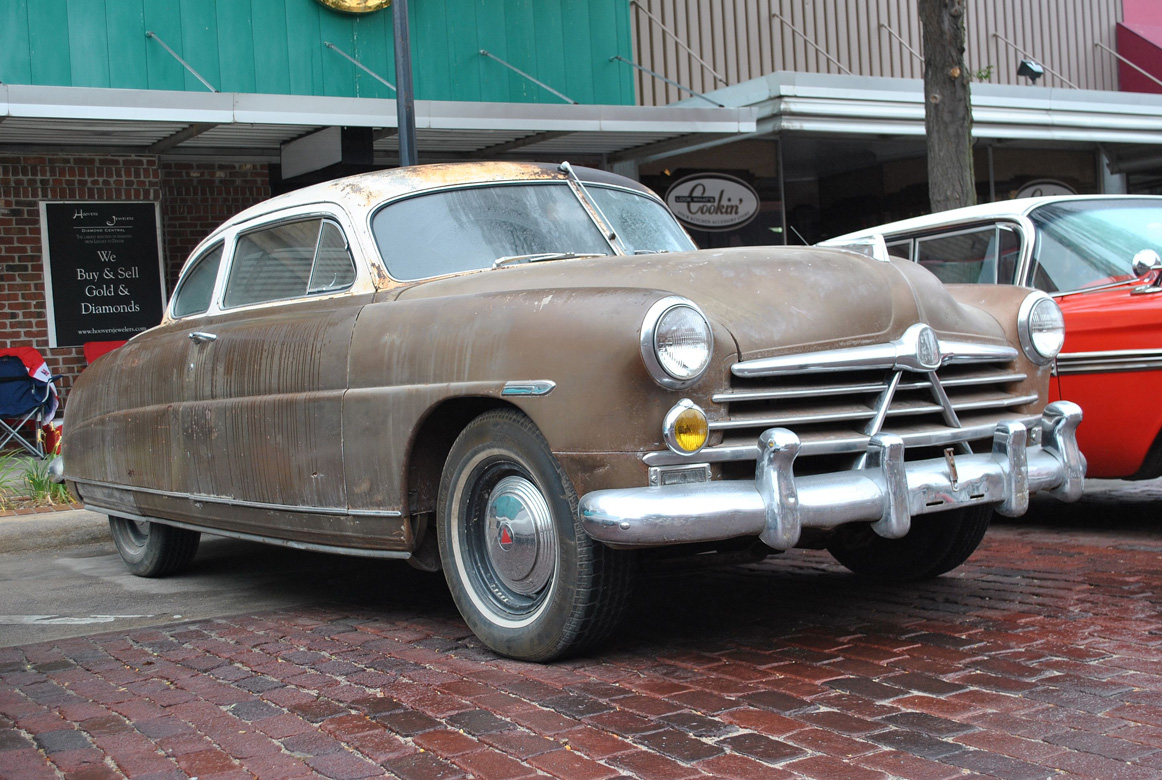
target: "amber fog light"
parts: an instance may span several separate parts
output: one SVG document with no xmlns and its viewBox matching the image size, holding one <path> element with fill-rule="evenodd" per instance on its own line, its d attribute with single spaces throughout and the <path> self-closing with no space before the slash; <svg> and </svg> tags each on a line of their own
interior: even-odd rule
<svg viewBox="0 0 1162 780">
<path fill-rule="evenodd" d="M 691 455 L 697 453 L 706 443 L 709 431 L 707 419 L 702 409 L 688 399 L 682 399 L 666 415 L 663 426 L 664 439 L 668 447 L 674 452 L 681 455 Z"/>
</svg>

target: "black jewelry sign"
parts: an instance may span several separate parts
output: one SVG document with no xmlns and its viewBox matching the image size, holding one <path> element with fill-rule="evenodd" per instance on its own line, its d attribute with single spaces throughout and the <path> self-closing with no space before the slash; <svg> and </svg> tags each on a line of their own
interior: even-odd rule
<svg viewBox="0 0 1162 780">
<path fill-rule="evenodd" d="M 46 292 L 49 346 L 80 346 L 89 341 L 123 341 L 159 323 L 165 306 L 158 206 L 150 202 L 41 202 L 41 223 Z"/>
</svg>

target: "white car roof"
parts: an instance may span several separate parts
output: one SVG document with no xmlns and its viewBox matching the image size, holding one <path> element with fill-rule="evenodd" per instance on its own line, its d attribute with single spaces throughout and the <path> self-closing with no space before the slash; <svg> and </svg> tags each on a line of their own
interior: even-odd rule
<svg viewBox="0 0 1162 780">
<path fill-rule="evenodd" d="M 952 224 L 1007 217 L 1012 218 L 1025 216 L 1038 207 L 1051 203 L 1102 200 L 1106 201 L 1127 200 L 1155 200 L 1162 209 L 1162 196 L 1136 195 L 1074 195 L 1070 196 L 1049 196 L 1014 199 L 950 210 L 884 224 L 839 236 L 820 242 L 820 246 L 839 245 L 846 244 L 855 239 L 867 239 L 877 235 L 890 236 L 897 234 L 915 232 Z"/>
</svg>

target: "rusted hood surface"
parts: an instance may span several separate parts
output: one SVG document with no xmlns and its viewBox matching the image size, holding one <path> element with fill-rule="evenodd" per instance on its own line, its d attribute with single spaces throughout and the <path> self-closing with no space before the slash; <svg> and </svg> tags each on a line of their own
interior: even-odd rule
<svg viewBox="0 0 1162 780">
<path fill-rule="evenodd" d="M 828 345 L 851 345 L 894 338 L 919 317 L 944 333 L 1002 339 L 1004 334 L 995 320 L 978 310 L 957 304 L 935 278 L 912 263 L 882 263 L 848 252 L 804 248 L 760 247 L 584 260 L 560 260 L 513 266 L 424 282 L 403 289 L 400 300 L 519 290 L 556 290 L 572 288 L 645 289 L 688 297 L 731 332 L 743 359 L 779 352 L 791 352 Z"/>
</svg>

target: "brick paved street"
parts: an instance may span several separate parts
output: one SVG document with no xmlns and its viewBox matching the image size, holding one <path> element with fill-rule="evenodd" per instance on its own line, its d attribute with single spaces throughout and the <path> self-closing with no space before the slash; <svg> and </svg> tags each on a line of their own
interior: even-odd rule
<svg viewBox="0 0 1162 780">
<path fill-rule="evenodd" d="M 378 564 L 382 586 L 363 603 L 252 615 L 0 649 L 0 776 L 7 778 L 364 778 L 610 778 L 913 778 L 927 780 L 968 777 L 1145 779 L 1162 777 L 1162 530 L 1155 527 L 1157 496 L 1098 492 L 1077 508 L 1041 503 L 1029 519 L 996 525 L 967 566 L 933 583 L 904 587 L 872 586 L 845 573 L 825 553 L 797 552 L 751 567 L 650 575 L 640 585 L 627 623 L 603 654 L 546 667 L 508 661 L 483 650 L 458 619 L 440 579 L 397 564 Z"/>
</svg>

